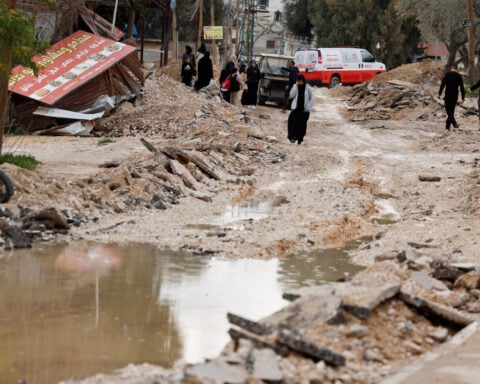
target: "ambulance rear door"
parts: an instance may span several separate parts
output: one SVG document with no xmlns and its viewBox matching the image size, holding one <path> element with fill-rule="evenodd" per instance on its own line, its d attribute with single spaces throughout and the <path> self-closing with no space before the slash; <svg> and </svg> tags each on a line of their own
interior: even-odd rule
<svg viewBox="0 0 480 384">
<path fill-rule="evenodd" d="M 362 69 L 361 71 L 362 63 L 362 58 L 358 49 L 352 48 L 345 48 L 341 49 L 341 53 L 343 69 L 342 74 L 342 83 L 349 84 L 362 82 Z"/>
<path fill-rule="evenodd" d="M 318 51 L 315 49 L 306 49 L 302 50 L 297 50 L 294 55 L 295 64 L 299 70 L 300 73 L 304 75 L 307 80 L 317 80 L 315 73 L 316 68 L 315 68 L 318 63 Z"/>
</svg>

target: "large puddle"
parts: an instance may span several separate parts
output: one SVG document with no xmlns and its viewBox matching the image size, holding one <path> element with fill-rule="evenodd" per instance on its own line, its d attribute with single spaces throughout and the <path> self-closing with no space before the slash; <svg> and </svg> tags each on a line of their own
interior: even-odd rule
<svg viewBox="0 0 480 384">
<path fill-rule="evenodd" d="M 346 272 L 351 273 L 358 271 L 359 267 L 350 264 L 343 252 L 332 250 L 282 259 L 264 260 L 207 258 L 168 253 L 146 245 L 121 246 L 80 243 L 80 244 L 40 248 L 24 252 L 16 252 L 0 260 L 0 381 L 11 384 L 23 379 L 30 384 L 51 384 L 61 380 L 82 378 L 100 372 L 108 372 L 131 363 L 150 363 L 170 367 L 178 358 L 192 363 L 217 355 L 228 341 L 226 313 L 232 312 L 255 320 L 270 314 L 286 304 L 281 297 L 284 291 L 338 279 Z"/>
</svg>

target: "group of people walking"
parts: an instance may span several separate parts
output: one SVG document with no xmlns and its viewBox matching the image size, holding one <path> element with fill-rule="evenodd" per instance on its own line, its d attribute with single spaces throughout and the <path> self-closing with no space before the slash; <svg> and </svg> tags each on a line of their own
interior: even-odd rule
<svg viewBox="0 0 480 384">
<path fill-rule="evenodd" d="M 189 87 L 193 86 L 196 91 L 210 84 L 211 79 L 213 79 L 213 64 L 210 58 L 210 54 L 206 49 L 205 45 L 203 43 L 197 51 L 197 57 L 193 52 L 192 48 L 186 45 L 184 54 L 182 56 L 181 79 L 182 83 Z M 193 82 L 194 77 L 196 78 L 195 82 Z M 196 67 L 197 60 L 198 62 Z"/>
<path fill-rule="evenodd" d="M 246 70 L 246 80 L 244 83 L 241 76 L 243 69 L 239 69 L 236 61 L 236 57 L 232 55 L 227 62 L 225 66 L 221 71 L 219 80 L 222 95 L 225 100 L 238 107 L 244 105 L 251 109 L 255 109 L 257 104 L 257 95 L 259 83 L 261 78 L 261 74 L 256 61 L 252 60 L 249 66 Z M 246 84 L 247 89 L 244 89 Z"/>
<path fill-rule="evenodd" d="M 312 87 L 306 83 L 304 76 L 298 74 L 298 69 L 292 60 L 287 68 L 281 68 L 289 72 L 289 82 L 285 89 L 284 110 L 291 106 L 292 110 L 288 118 L 288 139 L 292 143 L 302 144 L 306 131 L 310 112 L 314 102 L 314 97 Z M 236 56 L 232 54 L 225 66 L 221 71 L 219 80 L 221 93 L 226 101 L 238 107 L 244 105 L 252 109 L 256 109 L 258 88 L 262 76 L 256 60 L 251 60 L 246 71 L 246 82 L 242 80 L 241 72 L 245 71 L 239 68 Z M 198 50 L 196 57 L 190 46 L 186 46 L 182 58 L 181 79 L 182 83 L 189 87 L 193 86 L 196 91 L 209 85 L 213 77 L 213 65 L 209 54 L 203 43 Z"/>
</svg>

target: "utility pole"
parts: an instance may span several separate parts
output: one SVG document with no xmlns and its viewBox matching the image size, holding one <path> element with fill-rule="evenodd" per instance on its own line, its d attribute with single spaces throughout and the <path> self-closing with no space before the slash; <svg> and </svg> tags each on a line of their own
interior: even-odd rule
<svg viewBox="0 0 480 384">
<path fill-rule="evenodd" d="M 252 14 L 251 30 L 250 41 L 250 47 L 249 58 L 248 62 L 249 62 L 253 59 L 254 45 L 254 41 L 255 21 L 255 13 L 256 11 L 255 6 L 255 2 L 256 1 L 252 0 L 251 4 L 252 8 L 251 12 Z"/>
<path fill-rule="evenodd" d="M 240 15 L 240 0 L 236 0 L 236 25 L 235 44 L 235 54 L 237 55 L 239 54 L 240 34 L 240 22 L 241 24 Z"/>
<path fill-rule="evenodd" d="M 215 26 L 215 22 L 214 5 L 214 0 L 210 0 L 210 9 L 211 25 L 212 27 Z M 212 39 L 212 56 L 213 64 L 217 64 L 216 45 L 216 40 L 214 39 Z"/>
<path fill-rule="evenodd" d="M 176 4 L 175 7 L 173 10 L 173 23 L 172 27 L 173 29 L 173 38 L 174 50 L 175 64 L 178 60 L 178 34 L 177 19 Z"/>
<path fill-rule="evenodd" d="M 200 47 L 202 39 L 203 33 L 203 0 L 200 0 L 199 8 L 198 9 L 198 13 L 199 17 L 197 42 L 197 46 Z"/>
<path fill-rule="evenodd" d="M 246 27 L 246 51 L 245 53 L 247 57 L 247 63 L 250 59 L 250 45 L 251 41 L 250 37 L 251 31 L 250 24 L 251 26 L 251 20 L 250 15 L 252 10 L 251 9 L 251 0 L 246 0 L 246 8 L 247 6 L 246 13 L 247 24 Z"/>
<path fill-rule="evenodd" d="M 469 71 L 469 75 L 471 84 L 474 84 L 476 79 L 474 54 L 475 38 L 474 15 L 473 0 L 467 0 L 467 18 L 470 22 L 470 26 L 468 28 L 468 51 Z"/>
<path fill-rule="evenodd" d="M 226 49 L 226 57 L 230 57 L 232 50 L 232 45 L 233 41 L 232 37 L 233 33 L 233 24 L 232 15 L 233 7 L 232 0 L 228 0 L 228 9 L 227 24 L 228 36 L 228 40 L 223 40 L 227 42 L 226 46 L 227 45 L 228 49 Z"/>
</svg>

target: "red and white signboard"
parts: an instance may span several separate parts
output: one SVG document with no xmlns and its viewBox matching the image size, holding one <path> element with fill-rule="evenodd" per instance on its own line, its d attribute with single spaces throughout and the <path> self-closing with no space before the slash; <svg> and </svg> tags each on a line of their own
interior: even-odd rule
<svg viewBox="0 0 480 384">
<path fill-rule="evenodd" d="M 52 105 L 66 95 L 106 70 L 136 50 L 133 46 L 128 45 L 82 31 L 77 31 L 72 35 L 50 47 L 44 54 L 35 56 L 32 60 L 41 68 L 36 77 L 31 69 L 20 66 L 13 68 L 9 81 L 9 91 Z"/>
</svg>

